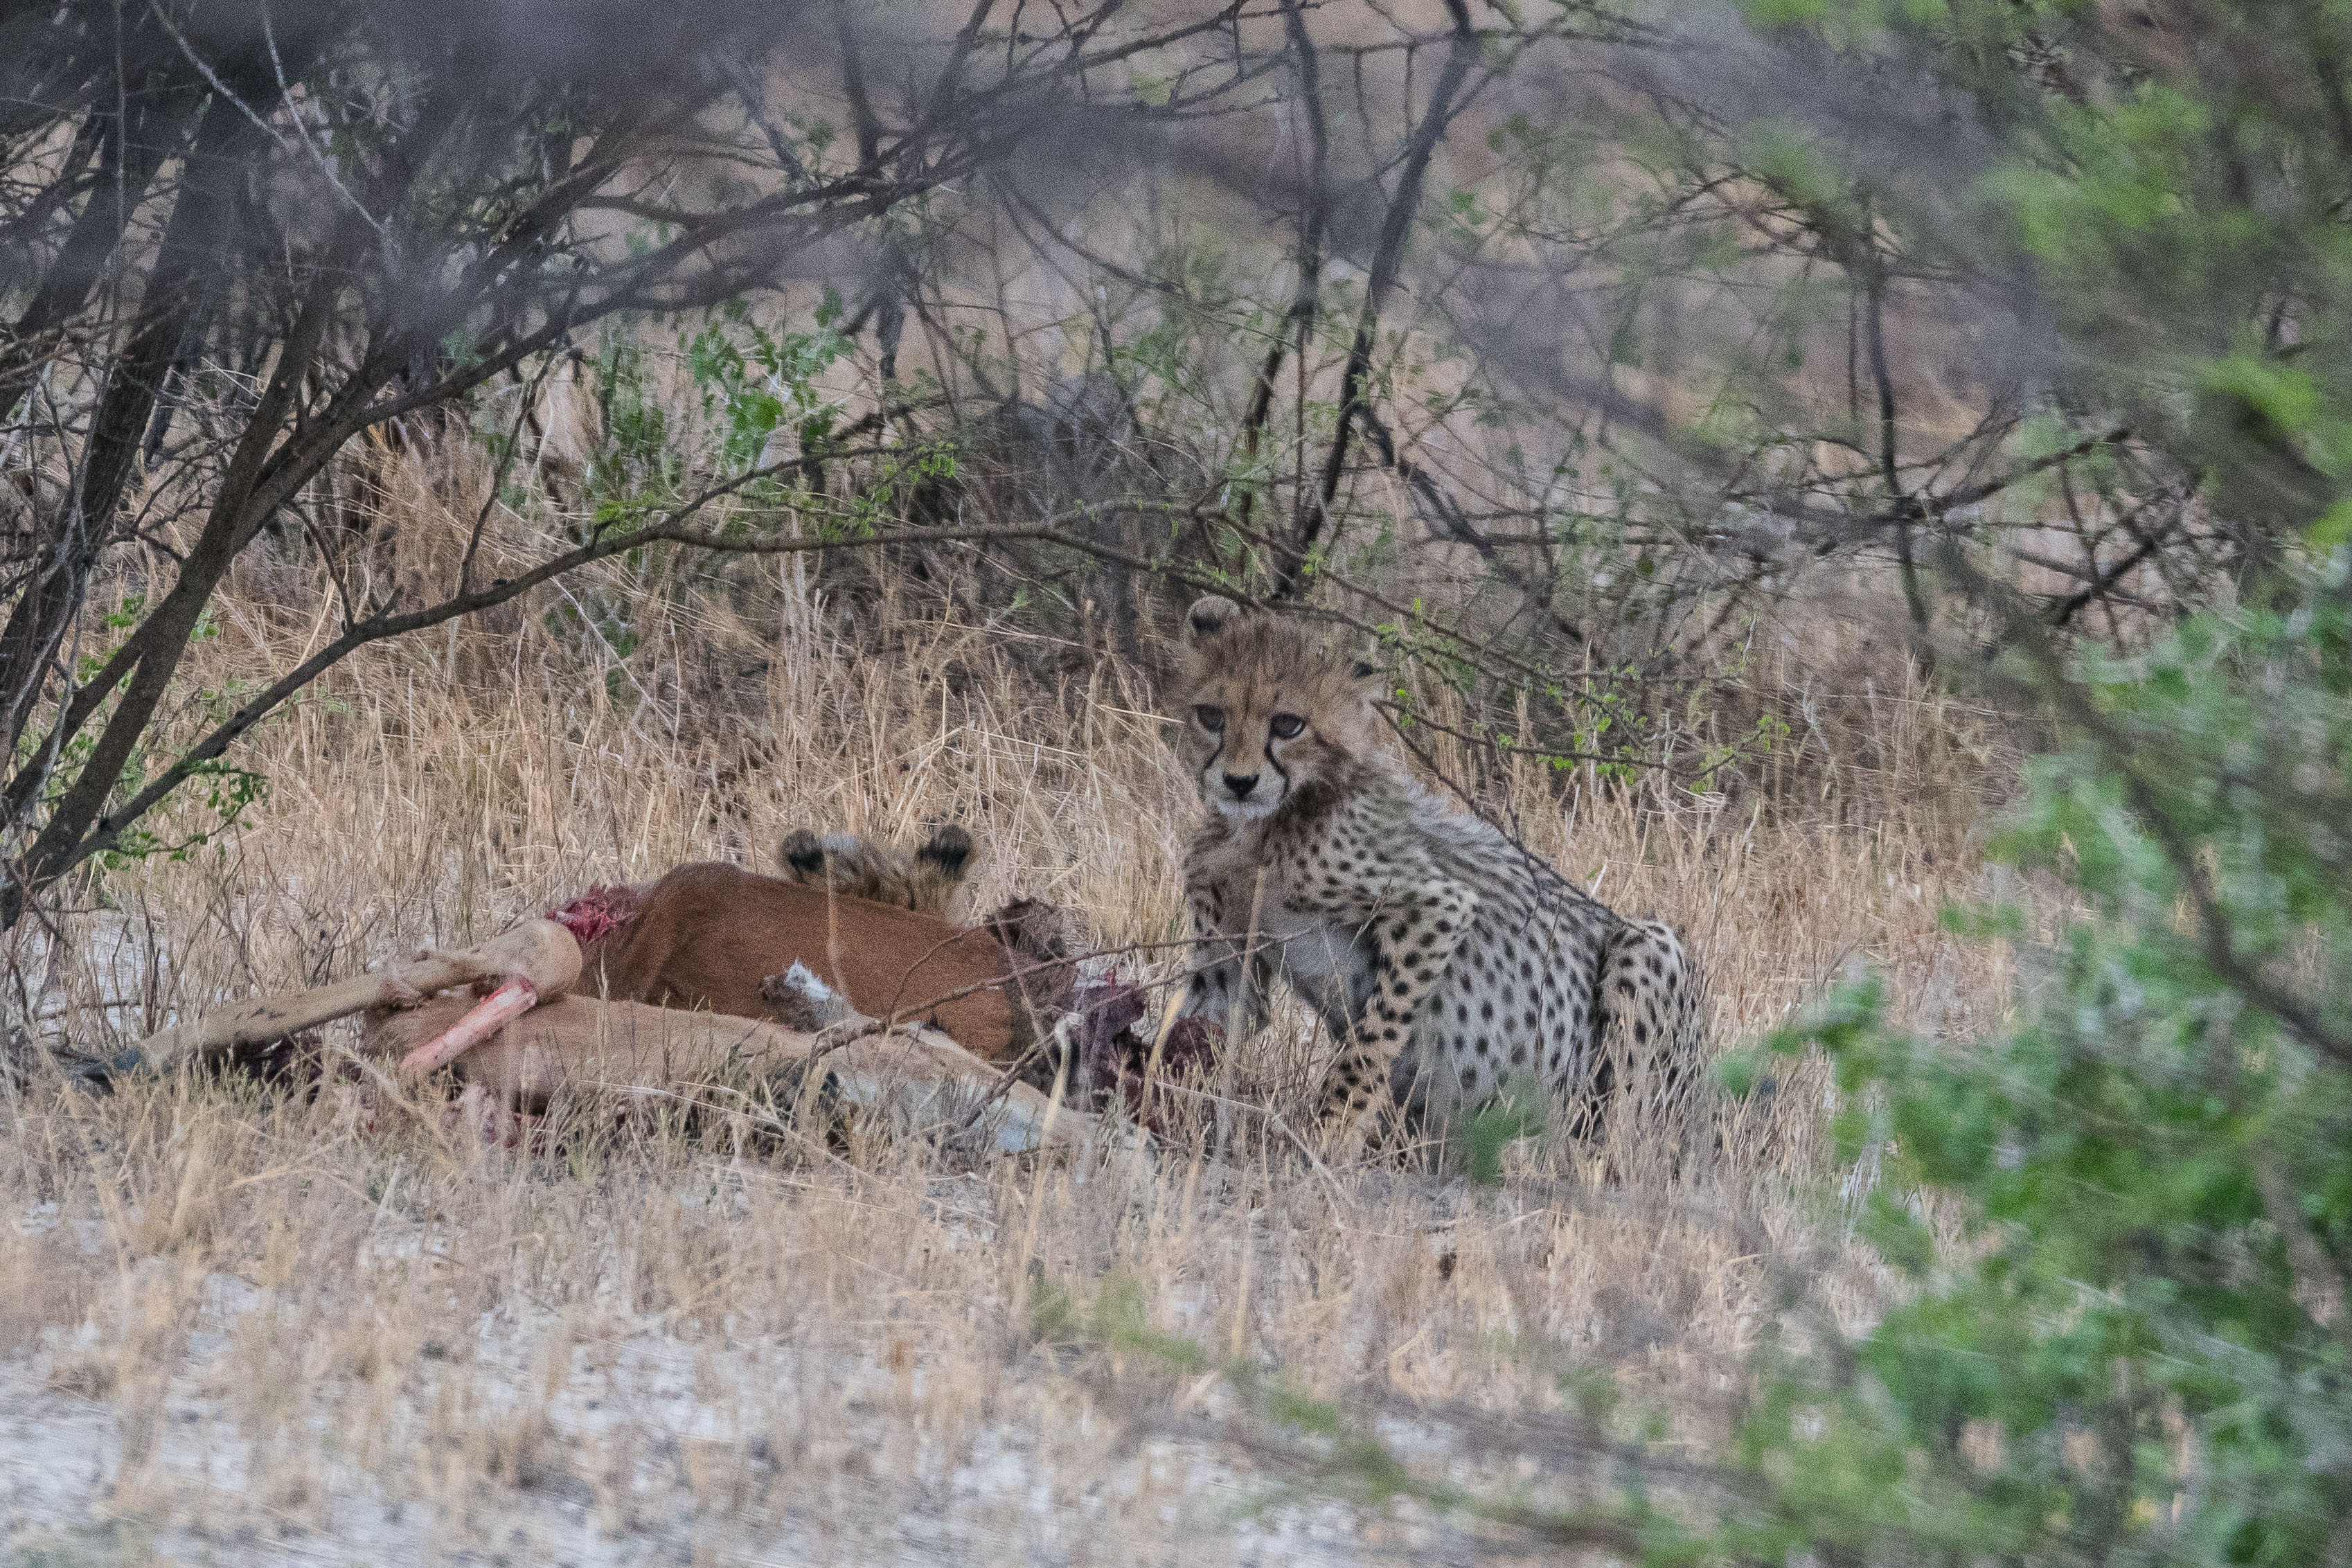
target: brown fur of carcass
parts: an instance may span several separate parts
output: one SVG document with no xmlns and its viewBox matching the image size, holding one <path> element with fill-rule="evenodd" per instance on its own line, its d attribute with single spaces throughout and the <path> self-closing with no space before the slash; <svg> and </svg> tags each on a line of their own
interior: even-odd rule
<svg viewBox="0 0 2352 1568">
<path fill-rule="evenodd" d="M 846 997 L 856 1012 L 887 1021 L 920 1023 L 939 1029 L 983 1059 L 1003 1062 L 1023 1056 L 1039 1037 L 1038 1012 L 1067 982 L 1015 952 L 990 928 L 961 927 L 913 910 L 845 896 L 717 863 L 700 863 L 673 869 L 643 893 L 635 911 L 608 932 L 584 944 L 579 994 L 761 1020 L 772 1015 L 761 984 L 796 962 Z"/>
</svg>

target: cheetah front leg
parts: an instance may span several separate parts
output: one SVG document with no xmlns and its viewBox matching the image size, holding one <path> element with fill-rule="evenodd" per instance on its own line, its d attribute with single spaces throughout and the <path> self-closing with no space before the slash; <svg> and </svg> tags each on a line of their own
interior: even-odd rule
<svg viewBox="0 0 2352 1568">
<path fill-rule="evenodd" d="M 1330 1131 L 1334 1152 L 1345 1156 L 1359 1152 L 1371 1131 L 1372 1109 L 1390 1100 L 1391 1069 L 1410 1039 L 1420 1007 L 1444 973 L 1477 906 L 1479 897 L 1464 884 L 1442 879 L 1417 889 L 1402 901 L 1393 900 L 1376 911 L 1366 926 L 1372 985 L 1362 1013 L 1343 1046 L 1325 1086 L 1320 1119 Z"/>
<path fill-rule="evenodd" d="M 1192 949 L 1192 973 L 1179 1017 L 1198 1019 L 1223 1030 L 1228 1047 L 1255 1033 L 1261 1024 L 1269 967 L 1263 952 L 1246 952 L 1248 936 L 1228 934 L 1223 926 L 1224 900 L 1222 889 L 1210 885 L 1188 889 L 1188 906 L 1194 937 Z"/>
</svg>

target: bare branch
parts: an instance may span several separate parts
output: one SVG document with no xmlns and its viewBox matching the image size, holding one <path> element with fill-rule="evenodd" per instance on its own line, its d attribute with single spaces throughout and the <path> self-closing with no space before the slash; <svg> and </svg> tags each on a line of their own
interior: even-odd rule
<svg viewBox="0 0 2352 1568">
<path fill-rule="evenodd" d="M 1382 222 L 1374 250 L 1364 299 L 1342 377 L 1339 415 L 1318 488 L 1307 499 L 1303 514 L 1295 521 L 1293 541 L 1276 568 L 1273 596 L 1278 601 L 1294 597 L 1301 588 L 1344 474 L 1349 433 L 1355 426 L 1354 410 L 1364 397 L 1382 308 L 1396 282 L 1431 158 L 1457 110 L 1457 98 L 1481 47 L 1465 0 L 1445 0 L 1454 32 L 1446 59 L 1426 109 L 1406 146 L 1395 191 Z"/>
</svg>

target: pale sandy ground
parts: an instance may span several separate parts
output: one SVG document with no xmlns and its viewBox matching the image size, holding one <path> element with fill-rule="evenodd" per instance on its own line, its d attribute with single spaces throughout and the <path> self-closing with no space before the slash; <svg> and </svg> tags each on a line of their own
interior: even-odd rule
<svg viewBox="0 0 2352 1568">
<path fill-rule="evenodd" d="M 122 1510 L 110 1500 L 123 1449 L 110 1406 L 47 1386 L 37 1357 L 0 1363 L 0 1525 L 7 1568 L 113 1563 L 261 1564 L 431 1563 L 627 1568 L 639 1564 L 960 1563 L 1349 1563 L 1404 1552 L 1418 1562 L 1448 1562 L 1441 1531 L 1388 1526 L 1369 1540 L 1356 1509 L 1338 1503 L 1283 1503 L 1279 1488 L 1215 1458 L 1209 1446 L 1159 1440 L 1127 1445 L 1080 1407 L 1074 1430 L 1056 1436 L 1023 1425 L 987 1427 L 957 1457 L 919 1436 L 909 1443 L 887 1403 L 892 1373 L 872 1360 L 825 1369 L 823 1378 L 854 1388 L 835 1434 L 786 1458 L 763 1433 L 747 1433 L 692 1395 L 698 1356 L 692 1346 L 654 1335 L 608 1349 L 616 1364 L 600 1373 L 577 1372 L 549 1403 L 544 1466 L 520 1485 L 454 1504 L 395 1487 L 333 1457 L 331 1431 L 314 1423 L 313 1488 L 299 1521 L 242 1497 L 247 1458 L 220 1398 L 204 1392 L 216 1367 L 194 1353 L 166 1395 L 159 1476 L 142 1489 L 172 1499 L 168 1516 Z M 803 1374 L 788 1357 L 740 1357 L 722 1373 L 758 1380 L 774 1399 L 787 1402 Z M 752 1522 L 705 1503 L 713 1491 L 772 1488 L 798 1493 Z M 474 1399 L 518 1398 L 515 1384 L 497 1374 L 491 1330 L 467 1381 Z M 1040 1479 L 1039 1451 L 1056 1449 L 1058 1483 Z M 439 1379 L 425 1375 L 409 1397 L 434 1400 Z M 877 1454 L 905 1460 L 905 1473 L 877 1473 Z"/>
<path fill-rule="evenodd" d="M 948 1279 L 975 1266 L 1001 1278 L 1000 1228 L 981 1219 L 1018 1188 L 976 1175 L 920 1182 L 928 1241 L 888 1223 L 864 1233 L 827 1230 L 843 1214 L 811 1215 L 801 1266 L 829 1279 L 782 1312 L 672 1332 L 676 1311 L 628 1311 L 609 1272 L 599 1302 L 569 1299 L 564 1279 L 496 1292 L 499 1304 L 472 1317 L 433 1280 L 467 1269 L 450 1237 L 387 1200 L 356 1234 L 361 1294 L 289 1278 L 275 1288 L 158 1255 L 130 1261 L 81 1325 L 47 1328 L 0 1363 L 0 1563 L 696 1564 L 923 1563 L 1317 1563 L 1469 1561 L 1470 1541 L 1412 1507 L 1364 1509 L 1306 1497 L 1223 1441 L 1235 1398 L 1216 1373 L 1179 1375 L 1074 1337 L 1009 1332 L 984 1312 L 889 1278 L 824 1311 L 834 1270 L 887 1275 L 910 1254 L 948 1247 Z M 1382 1312 L 1431 1300 L 1441 1340 L 1461 1310 L 1490 1320 L 1497 1289 L 1604 1302 L 1568 1336 L 1615 1359 L 1636 1348 L 1604 1342 L 1627 1314 L 1670 1363 L 1685 1332 L 1525 1237 L 1554 1228 L 1564 1243 L 1623 1227 L 1466 1194 L 1458 1180 L 1369 1178 L 1353 1217 L 1380 1226 L 1364 1250 L 1372 1293 L 1337 1315 L 1340 1357 L 1441 1394 L 1476 1394 L 1480 1379 L 1444 1363 L 1481 1352 L 1466 1340 L 1425 1361 L 1427 1332 L 1396 1334 Z M 1166 1331 L 1281 1345 L 1318 1325 L 1297 1273 L 1328 1244 L 1299 1231 L 1323 1200 L 1294 1185 L 1265 1190 L 1241 1224 L 1193 1214 L 1192 1257 L 1204 1262 L 1238 1239 L 1251 1258 L 1212 1286 L 1166 1281 L 1154 1317 Z M 1091 1183 L 1031 1186 L 1050 1218 L 1077 1225 L 1172 1197 L 1151 1173 L 1097 1172 Z M 52 1203 L 18 1215 L 16 1262 L 80 1258 L 110 1273 L 120 1237 L 101 1219 L 67 1223 Z M 1401 1452 L 1449 1476 L 1478 1477 L 1447 1432 L 1390 1416 L 1378 1426 Z M 386 1343 L 380 1361 L 352 1355 L 360 1325 L 314 1316 L 322 1301 L 357 1302 Z M 707 1204 L 723 1229 L 753 1228 L 776 1211 L 743 1202 Z M 1221 1299 L 1258 1274 L 1243 1330 L 1220 1321 Z M 1740 1328 L 1691 1302 L 1702 1339 Z M 856 1203 L 837 1190 L 795 1200 L 819 1211 Z"/>
</svg>

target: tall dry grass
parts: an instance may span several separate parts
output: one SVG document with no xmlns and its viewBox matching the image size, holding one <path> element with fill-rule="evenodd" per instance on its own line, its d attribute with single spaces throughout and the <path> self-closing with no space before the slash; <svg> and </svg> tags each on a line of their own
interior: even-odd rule
<svg viewBox="0 0 2352 1568">
<path fill-rule="evenodd" d="M 35 1068 L 7 1088 L 0 1159 L 0 1541 L 98 1560 L 860 1562 L 921 1554 L 967 1561 L 1356 1561 L 1445 1547 L 1447 1521 L 1314 1501 L 1234 1432 L 1234 1390 L 1101 1331 L 1115 1319 L 1271 1369 L 1301 1392 L 1363 1400 L 1414 1461 L 1467 1481 L 1522 1485 L 1517 1461 L 1463 1436 L 1462 1419 L 1548 1411 L 1606 1384 L 1624 1421 L 1696 1449 L 1719 1439 L 1744 1358 L 1773 1312 L 1767 1268 L 1802 1267 L 1848 1321 L 1866 1321 L 1888 1287 L 1822 1191 L 1822 1083 L 1801 1073 L 1732 1118 L 1723 1161 L 1610 1185 L 1574 1160 L 1518 1160 L 1496 1189 L 1384 1163 L 1326 1171 L 1272 1138 L 1193 1142 L 1093 1166 L 1024 1161 L 961 1171 L 921 1144 L 744 1142 L 664 1119 L 577 1123 L 555 1156 L 483 1152 L 415 1127 L 358 1131 L 334 1103 L 235 1082 L 128 1083 L 93 1098 Z M 1179 937 L 1181 839 L 1196 806 L 1141 681 L 1107 664 L 1050 686 L 1003 629 L 971 626 L 904 584 L 846 622 L 807 565 L 656 561 L 588 574 L 517 616 L 367 650 L 256 735 L 242 757 L 271 781 L 268 802 L 216 846 L 100 872 L 7 954 L 13 1006 L 33 1039 L 106 1051 L 196 1001 L 350 973 L 420 942 L 465 940 L 582 889 L 703 857 L 764 864 L 783 831 L 805 824 L 902 837 L 951 816 L 982 845 L 972 903 L 1033 894 L 1076 910 L 1105 947 Z M 2001 955 L 1953 943 L 1937 910 L 1977 889 L 1972 802 L 2001 771 L 1998 729 L 1822 622 L 1749 671 L 1766 700 L 1816 721 L 1780 757 L 1787 776 L 1728 799 L 1512 774 L 1504 800 L 1531 846 L 1615 906 L 1680 921 L 1709 969 L 1718 1041 L 1752 1036 L 1857 960 L 1884 968 L 1915 1024 L 1965 1036 L 2008 995 Z M 285 587 L 296 561 L 251 568 L 198 660 L 214 689 L 293 661 L 320 634 Z M 431 555 L 469 516 L 432 473 L 400 474 L 403 548 Z M 625 658 L 593 627 L 619 617 L 638 640 Z"/>
</svg>

